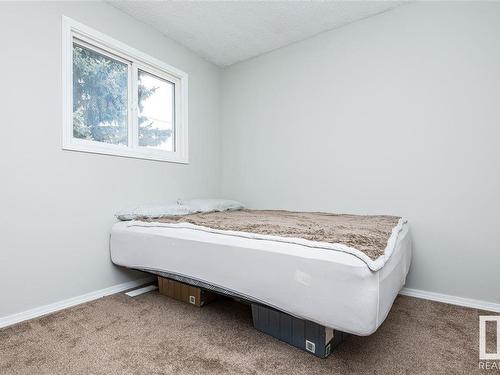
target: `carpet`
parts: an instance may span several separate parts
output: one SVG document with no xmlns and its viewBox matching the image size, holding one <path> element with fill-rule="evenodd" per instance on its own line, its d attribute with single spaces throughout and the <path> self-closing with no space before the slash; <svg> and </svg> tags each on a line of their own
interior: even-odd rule
<svg viewBox="0 0 500 375">
<path fill-rule="evenodd" d="M 387 319 L 375 334 L 368 337 L 350 336 L 328 359 L 320 359 L 257 331 L 253 328 L 250 307 L 231 300 L 222 298 L 202 308 L 178 302 L 154 292 L 132 298 L 120 293 L 0 330 L 0 374 L 286 374 L 395 374 L 478 373 L 478 315 L 492 313 L 407 297 L 398 296 Z M 494 336 L 489 335 L 488 347 L 494 344 Z"/>
</svg>

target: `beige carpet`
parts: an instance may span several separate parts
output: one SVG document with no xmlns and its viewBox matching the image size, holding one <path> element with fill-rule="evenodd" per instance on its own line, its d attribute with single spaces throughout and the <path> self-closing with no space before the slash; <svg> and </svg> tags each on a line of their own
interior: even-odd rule
<svg viewBox="0 0 500 375">
<path fill-rule="evenodd" d="M 461 373 L 468 374 L 478 372 L 478 318 L 480 311 L 405 297 L 398 297 L 388 318 L 378 331 L 370 337 L 351 336 L 328 359 L 319 359 L 253 329 L 249 307 L 226 299 L 219 300 L 200 309 L 151 292 L 134 298 L 119 294 L 101 299 L 44 317 L 0 330 L 0 374 L 199 374 L 216 373 L 239 374 L 355 374 Z"/>
</svg>

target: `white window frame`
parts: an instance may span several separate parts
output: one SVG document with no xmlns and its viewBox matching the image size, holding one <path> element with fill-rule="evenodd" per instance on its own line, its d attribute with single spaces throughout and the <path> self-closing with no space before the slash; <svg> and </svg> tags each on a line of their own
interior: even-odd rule
<svg viewBox="0 0 500 375">
<path fill-rule="evenodd" d="M 78 151 L 127 157 L 188 164 L 188 74 L 161 61 L 103 34 L 68 17 L 62 16 L 62 46 L 63 138 L 62 142 L 64 150 Z M 128 145 L 111 144 L 73 137 L 73 45 L 74 39 L 78 39 L 77 43 L 128 65 Z M 138 106 L 137 73 L 139 69 L 165 80 L 174 83 L 174 147 L 174 151 L 168 151 L 138 146 Z"/>
</svg>

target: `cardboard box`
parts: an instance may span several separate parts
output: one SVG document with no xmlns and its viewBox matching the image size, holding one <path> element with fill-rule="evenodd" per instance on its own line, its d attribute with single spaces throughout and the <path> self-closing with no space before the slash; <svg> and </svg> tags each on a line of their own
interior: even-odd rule
<svg viewBox="0 0 500 375">
<path fill-rule="evenodd" d="M 158 277 L 159 292 L 162 294 L 175 299 L 183 302 L 192 304 L 196 306 L 201 307 L 210 302 L 216 298 L 216 294 L 191 285 L 176 281 L 168 278 Z"/>
</svg>

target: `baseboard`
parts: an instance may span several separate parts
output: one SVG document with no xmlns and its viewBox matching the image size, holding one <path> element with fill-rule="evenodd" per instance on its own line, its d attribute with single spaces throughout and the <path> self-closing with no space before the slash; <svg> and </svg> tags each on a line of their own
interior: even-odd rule
<svg viewBox="0 0 500 375">
<path fill-rule="evenodd" d="M 150 277 L 143 278 L 127 282 L 89 293 L 54 303 L 4 317 L 0 317 L 0 328 L 38 317 L 77 305 L 97 299 L 106 296 L 141 286 L 152 281 L 156 278 L 150 276 Z"/>
<path fill-rule="evenodd" d="M 144 285 L 155 280 L 155 277 L 147 277 L 127 282 L 103 289 L 47 305 L 39 307 L 19 313 L 4 317 L 0 317 L 0 328 L 9 326 L 24 321 L 35 318 L 67 308 L 97 299 L 109 295 L 121 292 Z M 500 313 L 500 303 L 495 303 L 465 298 L 415 289 L 407 288 L 403 288 L 400 292 L 401 295 L 424 299 L 478 309 Z"/>
<path fill-rule="evenodd" d="M 403 288 L 400 292 L 401 295 L 441 302 L 461 306 L 483 310 L 495 312 L 500 312 L 500 303 L 496 303 L 477 300 L 453 296 L 437 293 L 431 292 L 415 289 L 407 288 Z"/>
</svg>

